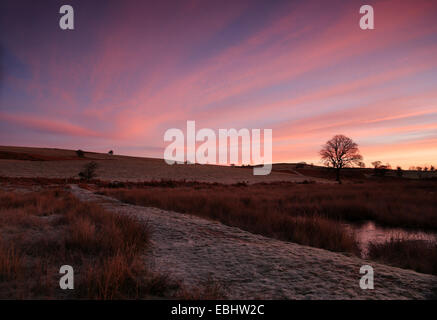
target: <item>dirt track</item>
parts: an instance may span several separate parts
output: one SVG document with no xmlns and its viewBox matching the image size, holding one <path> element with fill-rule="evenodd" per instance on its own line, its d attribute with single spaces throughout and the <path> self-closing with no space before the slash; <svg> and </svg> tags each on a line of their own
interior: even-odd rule
<svg viewBox="0 0 437 320">
<path fill-rule="evenodd" d="M 110 211 L 134 216 L 139 220 L 150 225 L 152 229 L 152 260 L 149 256 L 146 261 L 152 261 L 154 270 L 168 273 L 173 277 L 181 280 L 190 285 L 200 284 L 210 278 L 222 283 L 228 288 L 229 298 L 240 299 L 262 298 L 269 299 L 425 299 L 435 297 L 437 285 L 437 277 L 375 263 L 324 250 L 276 240 L 253 234 L 212 221 L 188 215 L 156 209 L 124 204 L 109 197 L 97 195 L 76 186 L 71 186 L 74 194 L 83 201 L 96 201 Z M 363 290 L 359 288 L 360 266 L 370 264 L 375 270 L 375 290 Z"/>
</svg>

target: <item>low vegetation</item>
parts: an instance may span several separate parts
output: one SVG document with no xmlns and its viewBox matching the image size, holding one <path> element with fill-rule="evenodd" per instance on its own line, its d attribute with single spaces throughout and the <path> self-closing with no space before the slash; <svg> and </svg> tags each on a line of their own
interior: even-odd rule
<svg viewBox="0 0 437 320">
<path fill-rule="evenodd" d="M 154 275 L 148 275 L 139 262 L 139 255 L 148 245 L 149 230 L 129 217 L 109 214 L 95 204 L 81 203 L 65 190 L 48 190 L 44 191 L 20 194 L 1 192 L 0 197 L 0 228 L 2 236 L 0 240 L 0 277 L 1 281 L 0 298 L 45 298 L 76 297 L 94 299 L 135 298 L 152 294 L 150 284 L 155 281 Z M 62 291 L 59 287 L 59 267 L 65 264 L 73 265 L 77 275 L 75 290 Z"/>
<path fill-rule="evenodd" d="M 0 299 L 61 299 L 65 298 L 96 299 L 135 299 L 156 297 L 189 299 L 200 294 L 204 298 L 214 299 L 222 296 L 215 286 L 210 285 L 188 288 L 175 281 L 168 275 L 157 274 L 147 269 L 143 255 L 148 246 L 149 232 L 148 228 L 129 217 L 108 213 L 99 206 L 91 203 L 82 203 L 65 190 L 56 189 L 37 192 L 16 193 L 0 191 Z M 73 266 L 75 274 L 75 290 L 64 290 L 59 289 L 59 267 L 66 264 Z"/>
<path fill-rule="evenodd" d="M 429 242 L 417 240 L 412 240 L 393 239 L 381 244 L 371 243 L 368 248 L 368 257 L 386 264 L 413 270 L 423 273 L 427 273 L 437 275 L 437 244 Z"/>
<path fill-rule="evenodd" d="M 277 183 L 248 185 L 243 183 L 231 185 L 169 181 L 138 183 L 117 183 L 99 184 L 104 193 L 126 202 L 149 206 L 153 206 L 185 213 L 192 213 L 217 218 L 216 216 L 228 216 L 227 220 L 239 220 L 241 215 L 251 216 L 245 220 L 251 221 L 257 216 L 266 216 L 267 221 L 279 217 L 311 217 L 324 218 L 336 221 L 340 220 L 355 223 L 371 220 L 383 226 L 437 230 L 437 198 L 434 193 L 437 188 L 437 181 L 429 180 L 427 181 L 408 181 L 370 182 L 339 185 L 325 184 L 317 184 Z"/>
<path fill-rule="evenodd" d="M 45 187 L 39 192 L 10 192 L 0 191 L 0 299 L 130 299 L 165 298 L 192 299 L 196 298 L 215 299 L 224 297 L 224 293 L 219 284 L 212 281 L 197 287 L 187 287 L 178 281 L 173 280 L 170 275 L 154 273 L 147 268 L 144 254 L 148 248 L 150 232 L 146 226 L 130 217 L 107 212 L 97 204 L 80 202 L 66 190 L 59 187 L 52 189 Z M 59 268 L 63 265 L 72 265 L 75 273 L 74 290 L 61 290 L 59 286 Z"/>
<path fill-rule="evenodd" d="M 184 299 L 195 299 L 200 296 L 213 299 L 225 296 L 219 284 L 212 282 L 197 288 L 187 288 L 171 279 L 169 275 L 156 274 L 147 269 L 143 260 L 148 244 L 149 230 L 130 218 L 109 213 L 96 204 L 82 203 L 61 186 L 80 180 L 27 179 L 17 178 L 12 182 L 28 189 L 41 190 L 36 192 L 10 192 L 0 191 L 0 298 L 50 298 L 131 299 L 155 297 L 176 297 Z M 82 182 L 82 186 L 136 205 L 151 206 L 183 213 L 193 214 L 211 219 L 255 233 L 279 239 L 335 251 L 359 254 L 354 237 L 343 228 L 343 221 L 358 222 L 371 219 L 381 225 L 437 230 L 437 201 L 435 197 L 436 181 L 430 181 L 376 182 L 336 185 L 281 183 L 248 185 L 244 183 L 229 185 L 176 181 L 159 181 L 139 183 L 107 183 L 96 181 L 92 183 Z M 421 272 L 436 274 L 437 256 L 437 245 L 424 242 L 394 240 L 385 244 L 371 244 L 368 250 L 369 258 L 388 264 Z M 64 264 L 73 265 L 77 274 L 74 291 L 59 290 L 59 267 Z"/>
<path fill-rule="evenodd" d="M 244 184 L 226 185 L 189 182 L 162 181 L 139 184 L 102 184 L 100 192 L 132 204 L 156 207 L 177 212 L 193 214 L 220 221 L 225 224 L 238 227 L 247 231 L 279 239 L 331 250 L 358 254 L 354 236 L 343 229 L 343 222 L 357 223 L 370 220 L 384 226 L 437 230 L 437 199 L 435 195 L 436 181 L 423 181 L 387 182 L 374 182 L 338 185 L 281 183 L 248 185 Z M 437 264 L 437 257 L 430 252 L 436 248 L 432 248 L 421 242 L 402 242 L 389 244 L 393 250 L 374 245 L 371 250 L 372 257 L 379 260 L 386 256 L 385 262 L 399 267 L 410 268 L 421 272 L 434 273 L 432 268 L 423 266 Z M 407 259 L 405 250 L 415 247 L 418 254 L 409 253 Z"/>
<path fill-rule="evenodd" d="M 79 176 L 81 180 L 86 180 L 88 181 L 93 179 L 97 177 L 97 173 L 96 171 L 98 167 L 98 166 L 97 162 L 93 161 L 90 162 L 84 165 L 83 169 L 79 172 L 78 176 Z"/>
</svg>

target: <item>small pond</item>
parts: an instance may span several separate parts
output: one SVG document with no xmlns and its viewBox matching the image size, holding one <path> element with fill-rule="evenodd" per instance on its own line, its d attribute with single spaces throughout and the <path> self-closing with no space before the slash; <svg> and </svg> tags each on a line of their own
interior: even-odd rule
<svg viewBox="0 0 437 320">
<path fill-rule="evenodd" d="M 399 228 L 389 228 L 383 227 L 376 225 L 373 221 L 368 221 L 358 225 L 354 224 L 345 224 L 347 229 L 354 234 L 360 248 L 363 256 L 367 255 L 368 246 L 370 242 L 379 243 L 383 243 L 390 240 L 392 238 L 398 239 L 415 240 L 428 241 L 433 242 L 437 242 L 437 233 L 433 232 L 426 232 L 418 230 L 407 229 Z"/>
</svg>

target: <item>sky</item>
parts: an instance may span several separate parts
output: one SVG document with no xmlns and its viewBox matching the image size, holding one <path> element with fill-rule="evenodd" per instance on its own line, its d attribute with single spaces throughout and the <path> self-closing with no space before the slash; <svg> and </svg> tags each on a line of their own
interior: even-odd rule
<svg viewBox="0 0 437 320">
<path fill-rule="evenodd" d="M 219 0 L 138 1 L 84 0 L 43 1 L 1 0 L 0 5 L 0 145 L 64 148 L 106 152 L 111 149 L 117 154 L 162 158 L 167 143 L 163 139 L 165 131 L 171 128 L 185 129 L 187 120 L 196 120 L 196 128 L 227 129 L 232 128 L 273 129 L 273 161 L 320 163 L 318 152 L 323 144 L 335 134 L 346 134 L 357 143 L 367 165 L 376 160 L 396 166 L 437 165 L 437 1 L 364 1 L 346 0 L 315 1 Z M 372 4 L 375 15 L 375 30 L 360 30 L 360 10 L 362 4 Z M 74 8 L 75 30 L 61 30 L 59 9 L 65 3 Z"/>
</svg>

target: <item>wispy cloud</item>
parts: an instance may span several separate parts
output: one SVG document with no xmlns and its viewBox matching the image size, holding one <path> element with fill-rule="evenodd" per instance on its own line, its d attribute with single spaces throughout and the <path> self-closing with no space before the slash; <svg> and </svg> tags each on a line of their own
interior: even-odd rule
<svg viewBox="0 0 437 320">
<path fill-rule="evenodd" d="M 416 147 L 419 162 L 433 156 L 432 146 L 436 123 L 437 45 L 436 3 L 431 1 L 374 1 L 376 30 L 362 31 L 358 26 L 360 1 L 354 1 L 240 1 L 129 1 L 79 2 L 74 6 L 78 13 L 74 32 L 63 32 L 47 18 L 52 9 L 49 4 L 32 5 L 33 16 L 23 15 L 22 4 L 9 3 L 1 13 L 1 44 L 20 65 L 8 63 L 3 70 L 3 87 L 0 99 L 0 122 L 28 129 L 14 132 L 14 140 L 24 145 L 30 140 L 29 132 L 36 131 L 73 138 L 91 138 L 89 148 L 98 147 L 97 143 L 112 145 L 133 154 L 147 155 L 150 150 L 160 150 L 164 147 L 163 133 L 168 127 L 184 127 L 186 120 L 196 120 L 199 126 L 222 128 L 243 126 L 274 128 L 274 161 L 317 161 L 317 148 L 334 133 L 345 133 L 363 145 L 365 159 L 375 157 L 378 151 L 382 161 L 406 162 L 396 155 Z M 0 143 L 5 143 L 8 137 L 1 137 Z M 150 146 L 142 152 L 137 148 Z"/>
</svg>

